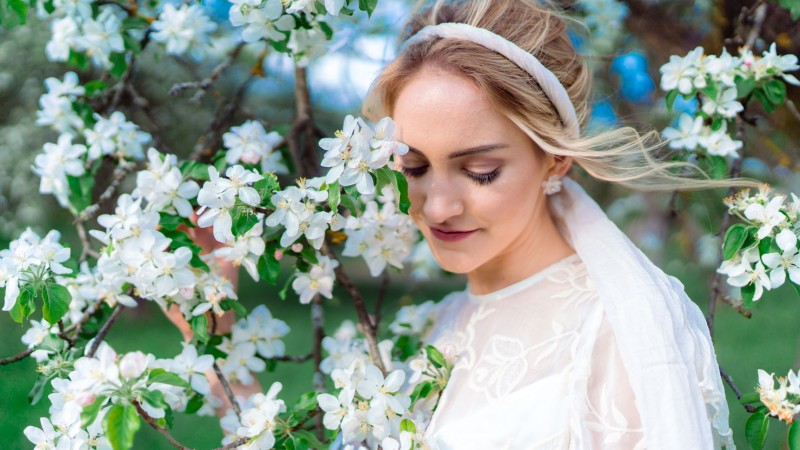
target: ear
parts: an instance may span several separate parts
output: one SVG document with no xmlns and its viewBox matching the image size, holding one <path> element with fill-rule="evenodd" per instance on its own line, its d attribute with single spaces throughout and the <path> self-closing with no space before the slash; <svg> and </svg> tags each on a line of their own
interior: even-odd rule
<svg viewBox="0 0 800 450">
<path fill-rule="evenodd" d="M 573 162 L 573 157 L 550 155 L 550 161 L 549 168 L 547 172 L 548 174 L 557 176 L 560 178 L 566 175 L 571 166 Z"/>
</svg>

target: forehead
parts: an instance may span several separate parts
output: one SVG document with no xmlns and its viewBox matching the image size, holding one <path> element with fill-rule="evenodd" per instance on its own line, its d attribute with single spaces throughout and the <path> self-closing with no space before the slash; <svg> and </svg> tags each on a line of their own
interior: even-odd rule
<svg viewBox="0 0 800 450">
<path fill-rule="evenodd" d="M 455 147 L 486 143 L 477 141 L 497 139 L 498 133 L 502 133 L 510 122 L 493 107 L 474 83 L 467 78 L 439 69 L 425 68 L 413 76 L 401 89 L 396 99 L 392 113 L 398 127 L 398 135 L 399 139 L 424 151 L 433 149 L 444 148 L 450 151 Z"/>
</svg>

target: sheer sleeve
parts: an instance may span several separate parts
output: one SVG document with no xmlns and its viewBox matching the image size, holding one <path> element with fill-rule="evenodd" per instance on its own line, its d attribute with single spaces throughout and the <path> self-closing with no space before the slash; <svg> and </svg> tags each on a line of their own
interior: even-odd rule
<svg viewBox="0 0 800 450">
<path fill-rule="evenodd" d="M 634 396 L 627 373 L 622 363 L 614 334 L 605 314 L 603 313 L 596 340 L 591 353 L 588 378 L 586 382 L 585 403 L 580 419 L 582 423 L 582 434 L 588 442 L 586 448 L 597 449 L 644 449 L 644 438 L 639 411 L 636 406 Z"/>
</svg>

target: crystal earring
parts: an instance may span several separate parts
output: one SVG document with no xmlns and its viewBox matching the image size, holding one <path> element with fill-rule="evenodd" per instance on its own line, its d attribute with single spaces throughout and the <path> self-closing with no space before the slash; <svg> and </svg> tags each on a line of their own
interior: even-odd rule
<svg viewBox="0 0 800 450">
<path fill-rule="evenodd" d="M 557 193 L 561 191 L 562 183 L 561 178 L 556 175 L 551 175 L 547 180 L 542 183 L 543 190 L 546 195 L 551 195 Z"/>
</svg>

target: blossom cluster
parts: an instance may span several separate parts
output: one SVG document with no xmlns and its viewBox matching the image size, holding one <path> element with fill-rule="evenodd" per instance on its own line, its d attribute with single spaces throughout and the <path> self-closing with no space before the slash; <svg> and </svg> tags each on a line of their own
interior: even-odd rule
<svg viewBox="0 0 800 450">
<path fill-rule="evenodd" d="M 769 414 L 779 419 L 788 423 L 792 423 L 796 414 L 800 413 L 800 377 L 790 369 L 787 377 L 778 377 L 778 387 L 776 390 L 774 375 L 760 369 L 759 368 L 758 373 L 759 384 L 756 390 L 759 396 L 760 401 L 768 408 Z"/>
<path fill-rule="evenodd" d="M 8 249 L 0 250 L 0 288 L 5 288 L 3 311 L 9 311 L 15 306 L 22 289 L 31 284 L 45 281 L 59 275 L 71 273 L 73 271 L 63 265 L 70 257 L 70 249 L 61 245 L 59 241 L 61 236 L 58 231 L 52 230 L 43 238 L 28 228 L 17 240 L 11 242 Z"/>
<path fill-rule="evenodd" d="M 337 131 L 334 138 L 322 138 L 319 143 L 320 147 L 327 151 L 320 165 L 330 168 L 325 177 L 326 183 L 331 184 L 338 182 L 342 187 L 355 185 L 360 194 L 373 194 L 375 190 L 375 184 L 371 174 L 388 165 L 392 155 L 405 155 L 408 151 L 408 146 L 394 139 L 395 123 L 388 117 L 383 118 L 376 126 L 374 130 L 362 119 L 348 115 L 345 119 L 342 130 Z"/>
<path fill-rule="evenodd" d="M 744 109 L 742 100 L 752 95 L 762 101 L 767 109 L 783 102 L 786 87 L 780 88 L 783 82 L 800 86 L 800 80 L 788 73 L 800 69 L 796 55 L 778 55 L 775 43 L 758 58 L 750 49 L 742 49 L 738 57 L 723 51 L 721 55 L 705 55 L 702 47 L 698 47 L 683 57 L 673 55 L 668 62 L 661 67 L 661 88 L 673 97 L 681 94 L 685 98 L 698 97 L 701 107 L 692 115 L 684 113 L 679 117 L 677 128 L 667 127 L 662 134 L 671 141 L 670 146 L 675 149 L 683 149 L 694 152 L 704 150 L 707 154 L 733 158 L 739 157 L 738 151 L 742 145 L 741 141 L 731 138 L 728 122 Z"/>
<path fill-rule="evenodd" d="M 306 272 L 298 272 L 295 279 L 292 283 L 292 287 L 299 297 L 300 304 L 309 304 L 315 295 L 320 295 L 328 299 L 332 298 L 332 290 L 335 278 L 334 269 L 339 266 L 339 262 L 322 255 L 316 254 L 317 263 L 311 265 L 310 269 Z"/>
<path fill-rule="evenodd" d="M 785 283 L 787 276 L 794 286 L 800 286 L 800 253 L 797 246 L 798 240 L 798 221 L 800 217 L 800 198 L 791 193 L 791 202 L 787 202 L 786 195 L 773 194 L 770 188 L 764 184 L 754 196 L 747 190 L 740 191 L 733 197 L 724 199 L 730 213 L 740 218 L 743 222 L 732 226 L 726 235 L 723 247 L 725 259 L 717 271 L 728 276 L 727 280 L 730 285 L 742 288 L 743 296 L 756 301 L 760 299 L 764 291 L 777 288 Z"/>
<path fill-rule="evenodd" d="M 276 442 L 275 434 L 276 424 L 276 417 L 281 413 L 286 411 L 285 402 L 277 397 L 283 385 L 279 382 L 274 382 L 266 393 L 257 393 L 252 395 L 240 404 L 241 412 L 241 421 L 233 409 L 229 409 L 220 422 L 226 435 L 221 444 L 226 445 L 243 438 L 250 439 L 247 443 L 238 447 L 245 450 L 265 450 L 273 448 Z"/>
<path fill-rule="evenodd" d="M 217 25 L 208 18 L 199 4 L 190 5 L 185 3 L 176 8 L 173 4 L 165 3 L 163 10 L 152 24 L 153 31 L 149 37 L 154 41 L 164 43 L 167 53 L 178 56 L 187 54 L 196 60 L 203 60 L 209 45 L 209 35 L 216 30 Z"/>
<path fill-rule="evenodd" d="M 52 36 L 45 48 L 48 59 L 55 62 L 61 62 L 68 61 L 71 55 L 75 53 L 89 55 L 93 64 L 99 68 L 108 69 L 112 67 L 111 57 L 113 53 L 122 54 L 125 50 L 123 27 L 124 11 L 112 5 L 101 5 L 95 9 L 98 14 L 94 15 L 93 0 L 80 0 L 76 1 L 52 1 L 53 11 L 49 13 L 43 3 L 37 5 L 37 11 L 41 19 L 50 16 L 54 18 L 50 24 Z"/>
<path fill-rule="evenodd" d="M 315 178 L 298 180 L 298 186 L 290 186 L 272 195 L 271 202 L 276 210 L 267 217 L 265 222 L 267 226 L 274 227 L 279 225 L 285 229 L 280 240 L 280 246 L 285 248 L 290 246 L 303 235 L 315 249 L 319 249 L 324 239 L 325 231 L 329 228 L 334 231 L 340 230 L 344 224 L 344 220 L 338 213 L 321 210 L 329 195 L 328 191 L 322 188 L 324 181 L 320 176 Z"/>
<path fill-rule="evenodd" d="M 239 320 L 232 328 L 231 338 L 225 337 L 217 348 L 227 355 L 218 361 L 222 372 L 230 382 L 240 382 L 249 386 L 253 381 L 252 372 L 263 372 L 266 368 L 265 359 L 269 359 L 283 356 L 285 352 L 285 345 L 281 338 L 291 330 L 284 321 L 274 318 L 268 308 L 264 305 L 259 305 L 251 311 L 247 317 Z"/>
<path fill-rule="evenodd" d="M 201 208 L 197 212 L 199 216 L 197 223 L 202 228 L 213 226 L 213 233 L 216 240 L 222 243 L 233 242 L 235 238 L 232 232 L 232 218 L 231 211 L 238 202 L 251 207 L 259 205 L 261 201 L 259 193 L 251 185 L 265 178 L 255 170 L 248 170 L 239 164 L 227 169 L 223 178 L 214 166 L 208 167 L 209 180 L 203 184 L 197 196 L 197 201 Z"/>
<path fill-rule="evenodd" d="M 391 185 L 387 185 L 381 191 L 381 195 L 367 202 L 363 214 L 356 217 L 352 216 L 347 219 L 344 228 L 348 235 L 342 254 L 346 256 L 361 256 L 367 264 L 372 276 L 377 276 L 386 269 L 387 264 L 401 269 L 405 260 L 409 258 L 412 250 L 419 237 L 416 227 L 408 215 L 402 214 L 399 210 L 395 192 Z"/>
<path fill-rule="evenodd" d="M 33 171 L 41 177 L 39 192 L 54 195 L 62 206 L 67 207 L 72 191 L 68 177 L 82 177 L 86 172 L 86 165 L 106 155 L 112 155 L 121 161 L 129 159 L 140 159 L 144 157 L 144 148 L 153 138 L 129 120 L 121 111 L 115 111 L 107 118 L 97 114 L 92 115 L 93 124 L 85 122 L 75 110 L 74 105 L 81 96 L 85 95 L 85 87 L 79 85 L 77 75 L 73 72 L 67 72 L 62 81 L 52 77 L 44 81 L 48 91 L 39 98 L 40 109 L 37 113 L 37 124 L 51 127 L 60 133 L 56 143 L 46 143 L 43 147 L 43 153 L 36 156 Z"/>
<path fill-rule="evenodd" d="M 213 357 L 209 355 L 198 356 L 196 347 L 185 344 L 182 352 L 173 359 L 157 359 L 152 355 L 136 351 L 119 356 L 106 342 L 98 344 L 96 355 L 81 357 L 75 360 L 72 369 L 65 378 L 54 378 L 51 383 L 54 391 L 48 397 L 51 403 L 50 418 L 41 418 L 41 428 L 30 426 L 24 430 L 26 437 L 39 448 L 100 449 L 110 449 L 111 445 L 105 437 L 107 426 L 119 426 L 119 424 L 108 424 L 104 418 L 115 408 L 126 408 L 135 403 L 153 419 L 163 419 L 167 409 L 182 411 L 186 409 L 191 395 L 208 396 L 209 386 L 204 373 L 213 363 Z M 211 414 L 209 403 L 197 413 Z M 85 429 L 82 423 L 82 412 L 89 424 Z M 131 420 L 127 417 L 114 415 L 116 420 Z"/>
<path fill-rule="evenodd" d="M 223 142 L 226 149 L 225 158 L 228 165 L 243 164 L 260 164 L 261 172 L 288 173 L 288 169 L 282 159 L 282 155 L 276 150 L 276 146 L 282 142 L 283 138 L 275 131 L 268 133 L 258 121 L 247 121 L 241 125 L 233 127 L 223 135 Z"/>
</svg>

